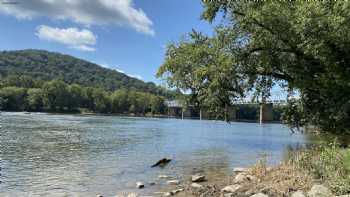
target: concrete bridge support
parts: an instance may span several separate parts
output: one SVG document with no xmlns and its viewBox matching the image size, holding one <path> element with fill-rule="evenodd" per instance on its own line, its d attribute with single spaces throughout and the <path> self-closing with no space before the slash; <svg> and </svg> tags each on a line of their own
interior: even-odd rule
<svg viewBox="0 0 350 197">
<path fill-rule="evenodd" d="M 272 121 L 273 119 L 273 104 L 271 103 L 267 104 L 261 103 L 260 105 L 260 109 L 259 120 L 260 124 L 261 124 L 268 121 Z"/>
</svg>

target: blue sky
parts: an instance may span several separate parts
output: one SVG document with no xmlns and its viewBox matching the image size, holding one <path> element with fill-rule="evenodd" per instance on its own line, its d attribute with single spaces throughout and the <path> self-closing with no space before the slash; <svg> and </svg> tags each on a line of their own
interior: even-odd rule
<svg viewBox="0 0 350 197">
<path fill-rule="evenodd" d="M 97 63 L 104 66 L 120 70 L 131 76 L 140 77 L 146 81 L 151 81 L 161 84 L 160 80 L 154 77 L 158 67 L 162 64 L 167 43 L 178 40 L 193 28 L 208 34 L 212 33 L 212 26 L 205 21 L 199 20 L 202 10 L 201 0 L 81 0 L 9 0 L 0 2 L 0 50 L 12 50 L 32 48 L 49 50 L 71 55 Z"/>
</svg>

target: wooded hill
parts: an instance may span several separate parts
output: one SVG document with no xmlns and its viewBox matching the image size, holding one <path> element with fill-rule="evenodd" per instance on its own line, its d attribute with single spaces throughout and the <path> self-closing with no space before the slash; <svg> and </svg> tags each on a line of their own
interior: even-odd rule
<svg viewBox="0 0 350 197">
<path fill-rule="evenodd" d="M 27 76 L 34 79 L 36 81 L 42 81 L 61 80 L 68 84 L 72 84 L 75 83 L 83 86 L 92 87 L 97 87 L 102 88 L 108 91 L 113 91 L 119 89 L 125 89 L 134 90 L 151 93 L 153 94 L 167 96 L 169 92 L 151 82 L 145 82 L 114 70 L 102 67 L 96 64 L 80 59 L 71 56 L 58 53 L 40 50 L 27 49 L 29 50 L 5 51 L 0 52 L 0 78 L 3 81 L 10 76 Z"/>
</svg>

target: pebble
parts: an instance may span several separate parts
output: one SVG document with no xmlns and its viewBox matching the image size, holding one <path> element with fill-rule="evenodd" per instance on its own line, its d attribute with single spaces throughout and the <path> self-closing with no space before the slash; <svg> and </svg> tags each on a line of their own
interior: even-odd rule
<svg viewBox="0 0 350 197">
<path fill-rule="evenodd" d="M 192 175 L 191 180 L 193 182 L 201 182 L 205 181 L 205 176 L 200 174 L 196 174 L 198 175 Z"/>
<path fill-rule="evenodd" d="M 191 187 L 199 189 L 204 187 L 203 186 L 197 183 L 193 183 L 192 182 Z"/>
</svg>

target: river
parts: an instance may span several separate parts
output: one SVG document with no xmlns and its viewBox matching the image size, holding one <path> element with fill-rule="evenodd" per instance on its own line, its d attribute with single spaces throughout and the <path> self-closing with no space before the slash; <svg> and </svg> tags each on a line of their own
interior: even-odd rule
<svg viewBox="0 0 350 197">
<path fill-rule="evenodd" d="M 33 113 L 29 114 L 23 113 L 1 112 L 0 151 L 0 165 L 1 169 L 0 184 L 0 196 L 95 196 L 101 194 L 108 196 L 114 196 L 121 192 L 137 192 L 145 194 L 151 194 L 165 185 L 164 181 L 158 179 L 158 175 L 163 174 L 170 175 L 182 181 L 187 179 L 189 175 L 198 172 L 206 174 L 210 179 L 221 178 L 231 173 L 234 167 L 250 166 L 260 159 L 265 158 L 271 166 L 281 161 L 288 150 L 308 143 L 306 137 L 301 134 L 291 134 L 289 129 L 285 126 L 280 124 L 230 123 L 219 121 L 187 120 L 106 116 L 63 115 L 57 114 Z M 149 168 L 152 164 L 164 157 L 173 159 L 165 168 Z M 147 186 L 141 190 L 135 189 L 136 181 L 151 182 L 156 182 L 156 186 Z"/>
</svg>

